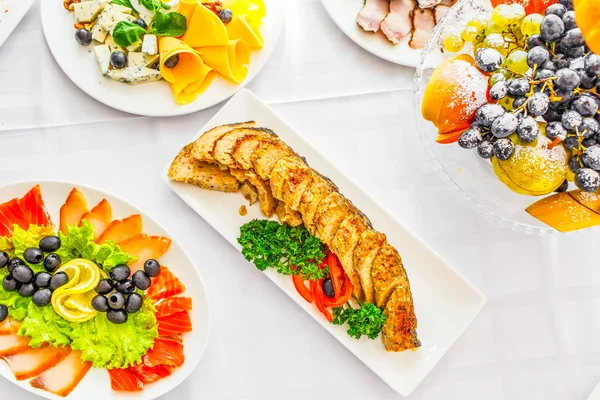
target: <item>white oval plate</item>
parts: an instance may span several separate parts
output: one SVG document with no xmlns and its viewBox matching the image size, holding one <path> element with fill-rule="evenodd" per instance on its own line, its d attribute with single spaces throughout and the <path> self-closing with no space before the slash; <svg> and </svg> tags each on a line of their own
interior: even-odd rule
<svg viewBox="0 0 600 400">
<path fill-rule="evenodd" d="M 168 251 L 160 260 L 162 264 L 168 266 L 187 288 L 183 295 L 192 298 L 193 307 L 190 315 L 193 331 L 183 335 L 185 363 L 171 375 L 155 383 L 147 385 L 143 391 L 134 393 L 116 392 L 111 389 L 109 375 L 105 369 L 92 368 L 71 394 L 67 398 L 94 400 L 104 400 L 114 398 L 145 400 L 151 400 L 163 395 L 172 390 L 185 380 L 193 371 L 204 354 L 208 341 L 210 329 L 210 310 L 208 297 L 204 282 L 196 266 L 180 244 L 156 221 L 142 211 L 122 199 L 98 189 L 79 184 L 53 181 L 42 181 L 40 182 L 19 182 L 0 187 L 0 202 L 4 202 L 23 195 L 34 186 L 39 183 L 45 204 L 55 224 L 59 223 L 59 210 L 73 187 L 77 187 L 83 193 L 91 207 L 104 198 L 110 202 L 114 219 L 121 219 L 133 214 L 141 214 L 143 221 L 143 233 L 168 237 L 173 240 Z M 29 381 L 17 381 L 6 363 L 0 361 L 0 375 L 24 389 L 47 399 L 58 400 L 63 398 L 30 386 Z"/>
<path fill-rule="evenodd" d="M 364 4 L 364 0 L 321 0 L 322 4 L 333 21 L 346 35 L 358 45 L 367 51 L 385 60 L 401 65 L 412 67 L 416 67 L 419 63 L 422 49 L 412 49 L 409 45 L 410 33 L 403 38 L 401 42 L 396 45 L 393 44 L 379 31 L 375 33 L 365 31 L 356 23 L 356 19 Z"/>
<path fill-rule="evenodd" d="M 164 81 L 154 82 L 131 86 L 102 76 L 91 45 L 86 47 L 80 45 L 74 40 L 73 14 L 64 9 L 61 0 L 43 0 L 41 4 L 41 17 L 44 34 L 49 47 L 57 63 L 68 77 L 83 91 L 100 102 L 113 108 L 133 114 L 157 117 L 183 115 L 203 110 L 221 102 L 230 97 L 249 83 L 264 67 L 276 47 L 284 21 L 285 1 L 279 0 L 265 0 L 267 15 L 260 27 L 265 40 L 265 48 L 251 53 L 250 69 L 246 80 L 240 84 L 235 84 L 219 75 L 205 93 L 192 103 L 185 105 L 178 105 L 175 101 L 168 83 Z"/>
</svg>

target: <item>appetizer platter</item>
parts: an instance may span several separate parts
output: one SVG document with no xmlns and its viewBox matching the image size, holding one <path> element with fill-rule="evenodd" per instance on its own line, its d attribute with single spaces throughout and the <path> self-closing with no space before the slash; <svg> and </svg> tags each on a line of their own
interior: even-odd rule
<svg viewBox="0 0 600 400">
<path fill-rule="evenodd" d="M 283 22 L 284 4 L 273 0 L 228 0 L 207 2 L 198 0 L 165 1 L 145 0 L 54 0 L 42 3 L 42 21 L 46 40 L 58 64 L 73 82 L 92 97 L 114 108 L 139 115 L 160 116 L 180 115 L 205 109 L 228 98 L 254 78 L 264 66 L 275 48 Z"/>
<path fill-rule="evenodd" d="M 4 202 L 0 207 L 0 375 L 29 391 L 46 398 L 110 398 L 114 396 L 153 399 L 173 389 L 191 373 L 201 358 L 208 340 L 210 318 L 206 291 L 196 268 L 180 246 L 172 240 L 160 225 L 124 201 L 95 189 L 59 182 L 15 183 L 0 189 Z"/>
<path fill-rule="evenodd" d="M 435 126 L 437 136 L 428 134 L 433 147 L 453 147 L 452 153 L 434 150 L 452 171 L 457 161 L 461 164 L 461 172 L 451 173 L 453 181 L 469 191 L 468 196 L 486 207 L 502 212 L 501 217 L 514 227 L 542 233 L 569 232 L 600 225 L 600 100 L 600 56 L 596 54 L 598 29 L 596 22 L 600 15 L 585 1 L 548 0 L 519 4 L 508 4 L 495 0 L 492 12 L 460 13 L 468 3 L 459 4 L 450 17 L 464 17 L 439 32 L 438 46 L 444 46 L 446 60 L 434 70 L 420 69 L 417 75 L 426 73 L 428 80 L 423 80 L 424 90 L 417 96 L 420 116 Z"/>
<path fill-rule="evenodd" d="M 3 44 L 29 10 L 34 3 L 34 0 L 2 0 L 0 3 L 0 47 Z"/>
<path fill-rule="evenodd" d="M 434 29 L 456 0 L 321 0 L 328 14 L 340 29 L 352 40 L 361 47 L 375 55 L 388 61 L 407 66 L 416 67 L 419 63 L 422 50 Z"/>
<path fill-rule="evenodd" d="M 183 146 L 165 172 L 165 178 L 172 189 L 260 270 L 396 391 L 407 396 L 428 373 L 476 315 L 485 302 L 484 296 L 405 227 L 391 216 L 249 91 L 243 90 L 227 103 L 190 144 Z"/>
</svg>

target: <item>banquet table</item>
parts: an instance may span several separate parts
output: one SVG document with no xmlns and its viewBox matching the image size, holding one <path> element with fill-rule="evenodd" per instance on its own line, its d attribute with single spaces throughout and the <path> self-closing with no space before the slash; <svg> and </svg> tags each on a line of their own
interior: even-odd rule
<svg viewBox="0 0 600 400">
<path fill-rule="evenodd" d="M 441 181 L 420 140 L 414 118 L 412 92 L 414 69 L 398 66 L 374 57 L 350 41 L 330 20 L 319 0 L 281 0 L 287 3 L 285 28 L 273 57 L 249 88 L 428 244 L 487 296 L 486 306 L 409 399 L 555 400 L 586 399 L 600 378 L 600 265 L 597 260 L 600 233 L 599 229 L 568 236 L 535 236 L 508 230 L 476 214 L 453 195 Z M 162 399 L 284 400 L 317 399 L 396 399 L 400 397 L 246 260 L 164 184 L 162 172 L 176 154 L 219 109 L 220 105 L 186 116 L 161 119 L 135 116 L 116 111 L 88 97 L 63 74 L 50 53 L 43 37 L 38 1 L 0 49 L 0 184 L 26 180 L 63 180 L 95 186 L 130 201 L 155 218 L 187 249 L 206 281 L 212 308 L 211 335 L 206 353 L 192 376 Z M 0 399 L 33 399 L 37 397 L 0 378 Z"/>
</svg>

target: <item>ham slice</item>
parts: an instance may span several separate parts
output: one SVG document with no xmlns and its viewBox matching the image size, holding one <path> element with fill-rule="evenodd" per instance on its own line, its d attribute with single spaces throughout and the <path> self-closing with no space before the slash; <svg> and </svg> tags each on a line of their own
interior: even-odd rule
<svg viewBox="0 0 600 400">
<path fill-rule="evenodd" d="M 90 362 L 81 360 L 81 351 L 71 351 L 69 355 L 52 368 L 46 371 L 30 382 L 31 386 L 50 392 L 59 396 L 64 397 L 71 393 L 88 372 L 92 365 Z"/>
<path fill-rule="evenodd" d="M 390 0 L 390 13 L 385 18 L 380 26 L 381 30 L 392 43 L 397 44 L 412 30 L 411 14 L 416 5 L 415 4 L 414 0 Z"/>
<path fill-rule="evenodd" d="M 436 26 L 438 24 L 445 14 L 449 11 L 450 7 L 450 6 L 445 5 L 441 4 L 434 8 L 434 14 Z"/>
<path fill-rule="evenodd" d="M 19 336 L 15 333 L 11 334 L 0 334 L 0 357 L 2 357 L 18 353 L 29 348 L 28 344 L 30 340 L 28 337 Z"/>
<path fill-rule="evenodd" d="M 378 32 L 381 23 L 389 12 L 389 6 L 390 0 L 365 0 L 364 5 L 357 17 L 356 21 L 366 32 Z"/>
<path fill-rule="evenodd" d="M 53 367 L 69 355 L 71 348 L 56 348 L 47 346 L 40 348 L 30 348 L 15 354 L 3 357 L 11 369 L 17 380 L 23 380 L 32 378 L 40 374 Z"/>
<path fill-rule="evenodd" d="M 417 8 L 414 12 L 413 22 L 414 28 L 409 45 L 412 49 L 420 49 L 424 47 L 436 26 L 434 14 L 431 9 L 423 9 Z"/>
</svg>

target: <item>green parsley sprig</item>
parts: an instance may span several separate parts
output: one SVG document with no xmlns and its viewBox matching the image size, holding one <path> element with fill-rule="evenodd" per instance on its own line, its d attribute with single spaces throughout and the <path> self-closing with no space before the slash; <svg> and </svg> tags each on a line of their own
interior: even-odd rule
<svg viewBox="0 0 600 400">
<path fill-rule="evenodd" d="M 308 280 L 318 280 L 329 276 L 328 268 L 321 269 L 320 265 L 325 256 L 322 243 L 303 227 L 291 227 L 274 221 L 262 220 L 254 220 L 241 226 L 238 242 L 242 247 L 242 253 L 247 260 L 254 263 L 259 270 L 263 271 L 269 268 L 274 268 L 280 273 L 286 275 L 299 275 Z"/>
<path fill-rule="evenodd" d="M 374 339 L 378 337 L 386 321 L 386 316 L 382 309 L 370 303 L 364 303 L 354 299 L 359 303 L 359 308 L 355 309 L 348 302 L 345 307 L 333 308 L 333 325 L 339 325 L 348 324 L 347 334 L 359 340 L 364 335 L 370 339 Z"/>
</svg>

